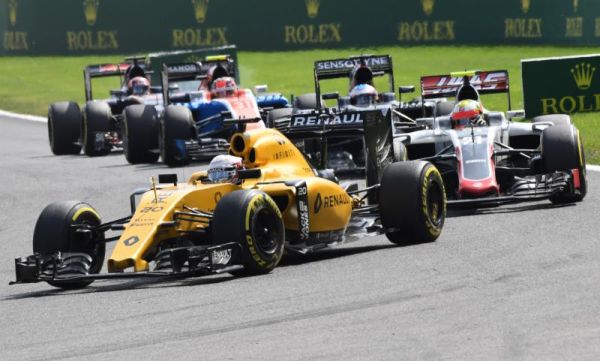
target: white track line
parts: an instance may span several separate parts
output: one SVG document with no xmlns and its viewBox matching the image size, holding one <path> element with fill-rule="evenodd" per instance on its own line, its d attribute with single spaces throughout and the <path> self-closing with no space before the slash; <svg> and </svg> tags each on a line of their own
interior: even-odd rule
<svg viewBox="0 0 600 361">
<path fill-rule="evenodd" d="M 10 118 L 26 120 L 31 121 L 47 123 L 47 118 L 38 116 L 9 112 L 9 111 L 0 110 L 0 116 L 4 117 L 8 117 Z"/>
<path fill-rule="evenodd" d="M 47 118 L 45 117 L 31 115 L 16 113 L 0 110 L 0 117 L 6 117 L 31 121 L 38 122 L 47 123 Z M 600 165 L 594 165 L 588 164 L 585 168 L 590 171 L 600 172 Z"/>
<path fill-rule="evenodd" d="M 595 165 L 587 164 L 586 166 L 586 170 L 591 171 L 600 172 L 600 167 L 599 165 Z"/>
</svg>

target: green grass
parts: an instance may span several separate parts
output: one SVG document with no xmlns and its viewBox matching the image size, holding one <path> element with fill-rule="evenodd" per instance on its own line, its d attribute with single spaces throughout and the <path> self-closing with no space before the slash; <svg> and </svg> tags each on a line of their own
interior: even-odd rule
<svg viewBox="0 0 600 361">
<path fill-rule="evenodd" d="M 386 47 L 367 49 L 338 49 L 266 53 L 262 52 L 239 52 L 241 82 L 248 87 L 258 84 L 268 84 L 270 89 L 285 94 L 300 94 L 314 91 L 312 72 L 313 62 L 318 59 L 335 58 L 361 53 L 390 54 L 394 61 L 396 85 L 418 85 L 420 75 L 438 74 L 467 69 L 509 69 L 513 108 L 523 108 L 520 60 L 526 58 L 597 53 L 597 48 L 572 47 L 464 47 L 424 46 L 420 47 Z M 45 115 L 49 103 L 61 100 L 74 100 L 80 103 L 84 100 L 82 70 L 86 64 L 121 61 L 122 56 L 88 56 L 84 57 L 0 57 L 0 109 L 32 114 Z M 588 162 L 600 164 L 600 115 L 592 113 L 574 115 L 574 121 L 581 131 L 586 149 Z M 488 109 L 506 109 L 506 98 L 495 95 L 484 98 L 484 103 Z M 324 91 L 337 90 L 344 94 L 348 82 L 341 80 L 328 83 Z M 110 86 L 104 82 L 95 88 L 95 96 L 106 94 L 109 87 L 116 88 L 117 84 Z"/>
</svg>

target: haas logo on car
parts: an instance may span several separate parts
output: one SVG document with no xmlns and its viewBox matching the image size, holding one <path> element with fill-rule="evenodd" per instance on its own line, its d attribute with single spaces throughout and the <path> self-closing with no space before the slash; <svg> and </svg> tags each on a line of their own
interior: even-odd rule
<svg viewBox="0 0 600 361">
<path fill-rule="evenodd" d="M 362 124 L 363 120 L 360 113 L 349 113 L 347 114 L 337 115 L 330 117 L 323 118 L 317 115 L 302 115 L 296 116 L 292 118 L 292 127 L 307 126 L 334 125 L 341 125 Z"/>
</svg>

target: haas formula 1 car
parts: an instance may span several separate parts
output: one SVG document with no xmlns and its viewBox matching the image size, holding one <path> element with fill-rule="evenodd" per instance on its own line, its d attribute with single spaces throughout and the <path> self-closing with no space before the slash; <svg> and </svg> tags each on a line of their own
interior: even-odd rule
<svg viewBox="0 0 600 361">
<path fill-rule="evenodd" d="M 385 234 L 393 243 L 413 243 L 434 241 L 441 232 L 445 217 L 445 199 L 442 179 L 435 167 L 424 161 L 390 163 L 384 159 L 375 160 L 374 164 L 385 165 L 377 183 L 359 190 L 356 184 L 343 186 L 320 176 L 309 164 L 299 150 L 283 135 L 275 129 L 262 128 L 234 134 L 231 141 L 230 156 L 219 156 L 240 159 L 236 166 L 215 169 L 228 177 L 218 180 L 210 177 L 214 169 L 194 173 L 187 182 L 179 183 L 175 175 L 159 175 L 157 184 L 153 179 L 150 189 L 131 194 L 131 215 L 111 222 L 102 222 L 98 212 L 84 202 L 59 202 L 51 204 L 43 210 L 36 224 L 33 239 L 33 256 L 16 259 L 16 283 L 46 282 L 57 287 L 68 288 L 84 287 L 96 279 L 136 277 L 197 276 L 224 272 L 254 274 L 267 273 L 277 266 L 284 252 L 308 253 L 368 234 Z M 117 242 L 106 264 L 108 273 L 99 273 L 103 266 L 105 245 L 109 241 Z M 123 232 L 115 237 L 104 236 L 108 230 Z"/>
<path fill-rule="evenodd" d="M 298 143 L 310 159 L 323 159 L 325 164 L 314 164 L 320 168 L 333 168 L 338 174 L 357 171 L 362 172 L 365 166 L 365 151 L 364 138 L 362 133 L 364 114 L 375 110 L 379 111 L 395 125 L 396 131 L 401 132 L 414 129 L 415 125 L 412 119 L 421 116 L 424 109 L 431 113 L 430 102 L 424 107 L 420 101 L 405 103 L 398 100 L 395 94 L 392 58 L 388 55 L 365 55 L 343 59 L 321 60 L 314 63 L 315 93 L 301 95 L 294 100 L 294 108 L 275 109 L 269 113 L 269 126 L 278 129 Z M 338 92 L 322 94 L 321 89 L 322 80 L 345 78 L 349 80 L 350 92 L 363 86 L 371 90 L 374 94 L 365 94 L 368 98 L 359 104 L 349 96 L 340 96 Z M 377 77 L 387 77 L 387 87 L 383 92 L 377 93 L 374 87 Z M 329 99 L 337 99 L 337 106 L 327 108 L 324 101 Z M 399 87 L 399 94 L 413 92 L 415 87 Z M 323 138 L 323 131 L 327 127 L 327 136 Z M 326 157 L 321 157 L 321 153 L 327 153 Z"/>
<path fill-rule="evenodd" d="M 587 190 L 585 156 L 579 133 L 568 115 L 557 114 L 534 117 L 531 122 L 512 122 L 511 118 L 525 115 L 523 111 L 510 111 L 510 93 L 508 72 L 504 70 L 478 72 L 470 71 L 437 76 L 426 76 L 421 78 L 423 99 L 455 96 L 457 102 L 472 99 L 481 105 L 480 94 L 507 93 L 509 110 L 506 115 L 502 112 L 492 111 L 483 108 L 482 122 L 479 126 L 471 124 L 456 124 L 452 114 L 435 117 L 417 119 L 417 123 L 428 129 L 397 135 L 395 139 L 400 139 L 405 146 L 408 159 L 426 159 L 436 165 L 444 178 L 449 204 L 481 206 L 548 198 L 555 203 L 580 201 L 585 197 Z"/>
<path fill-rule="evenodd" d="M 148 78 L 149 73 L 146 64 L 137 61 L 142 59 L 134 58 L 127 62 L 118 64 L 89 65 L 84 70 L 84 79 L 86 103 L 82 110 L 76 102 L 59 102 L 50 104 L 48 114 L 48 131 L 50 146 L 53 153 L 57 155 L 70 154 L 79 154 L 82 147 L 85 154 L 89 156 L 107 155 L 112 149 L 119 149 L 123 147 L 123 123 L 125 119 L 144 117 L 145 105 L 162 110 L 162 100 L 160 87 L 151 87 Z M 98 100 L 94 99 L 92 91 L 92 79 L 102 77 L 116 77 L 120 79 L 121 89 L 111 90 L 109 99 Z M 154 117 L 145 121 L 146 133 L 158 128 L 158 118 Z M 139 155 L 147 161 L 158 158 L 154 153 Z M 147 139 L 151 146 L 157 147 L 157 140 Z"/>
<path fill-rule="evenodd" d="M 205 61 L 196 63 L 167 64 L 163 65 L 162 82 L 165 110 L 160 121 L 160 127 L 154 136 L 159 139 L 160 153 L 163 162 L 170 166 L 180 166 L 188 163 L 192 160 L 207 160 L 218 154 L 226 153 L 229 145 L 228 140 L 234 132 L 239 131 L 238 126 L 251 128 L 264 127 L 261 117 L 262 110 L 288 106 L 287 100 L 281 94 L 259 94 L 255 96 L 251 90 L 239 88 L 235 84 L 235 65 L 230 56 L 208 56 Z M 151 152 L 150 145 L 143 142 L 150 134 L 141 118 L 138 124 L 127 124 L 129 145 L 125 150 L 125 154 L 131 163 L 136 163 L 138 158 L 127 155 Z M 256 123 L 239 123 L 234 119 L 260 120 Z M 226 89 L 221 91 L 213 89 L 221 81 Z"/>
</svg>

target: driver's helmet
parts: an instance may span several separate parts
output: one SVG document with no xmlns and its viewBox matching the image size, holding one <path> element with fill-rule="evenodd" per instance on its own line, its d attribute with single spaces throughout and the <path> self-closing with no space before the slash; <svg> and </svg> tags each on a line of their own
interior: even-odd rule
<svg viewBox="0 0 600 361">
<path fill-rule="evenodd" d="M 150 86 L 150 82 L 147 78 L 140 76 L 139 76 L 132 78 L 128 83 L 128 89 L 130 93 L 130 94 L 134 95 L 139 96 L 145 95 L 149 93 Z"/>
<path fill-rule="evenodd" d="M 359 107 L 364 107 L 369 106 L 375 103 L 377 98 L 378 94 L 375 88 L 368 84 L 358 84 L 352 88 L 349 94 L 350 100 L 350 104 Z"/>
<path fill-rule="evenodd" d="M 217 98 L 231 96 L 235 95 L 237 88 L 235 81 L 232 77 L 222 77 L 213 81 L 211 87 L 211 94 Z"/>
<path fill-rule="evenodd" d="M 469 99 L 465 99 L 467 100 L 462 100 L 456 104 L 452 112 L 451 117 L 452 125 L 454 129 L 462 129 L 468 125 L 477 125 L 481 124 L 482 117 L 483 111 L 481 104 L 477 101 Z"/>
<path fill-rule="evenodd" d="M 211 160 L 207 173 L 209 181 L 213 183 L 220 183 L 233 181 L 237 180 L 238 170 L 242 169 L 242 158 L 230 155 L 218 155 Z"/>
</svg>

